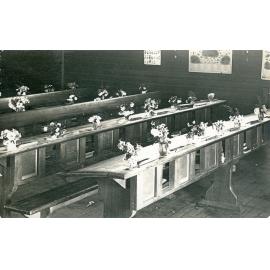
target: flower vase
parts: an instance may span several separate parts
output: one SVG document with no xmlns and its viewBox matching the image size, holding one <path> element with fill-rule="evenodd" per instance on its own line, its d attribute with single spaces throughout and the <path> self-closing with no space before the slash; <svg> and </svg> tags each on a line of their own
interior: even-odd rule
<svg viewBox="0 0 270 270">
<path fill-rule="evenodd" d="M 51 135 L 51 140 L 56 140 L 58 138 L 57 135 Z"/>
<path fill-rule="evenodd" d="M 132 157 L 127 160 L 128 161 L 129 169 L 137 168 L 138 167 L 138 163 L 137 158 Z"/>
<path fill-rule="evenodd" d="M 8 142 L 6 143 L 7 151 L 13 151 L 17 149 L 16 142 Z"/>
<path fill-rule="evenodd" d="M 258 115 L 258 119 L 259 121 L 263 121 L 264 117 L 264 112 L 262 112 L 261 109 Z"/>
<path fill-rule="evenodd" d="M 193 140 L 195 144 L 198 143 L 200 143 L 202 140 L 202 136 L 195 135 L 194 138 L 194 140 Z"/>
<path fill-rule="evenodd" d="M 238 121 L 234 121 L 234 129 L 240 129 L 241 125 L 242 124 Z"/>
<path fill-rule="evenodd" d="M 208 97 L 209 102 L 213 102 L 215 95 L 214 93 L 210 93 L 209 92 Z"/>
<path fill-rule="evenodd" d="M 153 117 L 155 114 L 156 113 L 152 110 L 148 111 L 146 114 L 146 118 Z"/>
<path fill-rule="evenodd" d="M 93 125 L 94 130 L 98 129 L 101 125 L 102 124 L 98 123 L 94 122 Z"/>
<path fill-rule="evenodd" d="M 166 156 L 168 153 L 168 144 L 166 143 L 159 143 L 159 153 L 161 157 Z"/>
<path fill-rule="evenodd" d="M 267 111 L 266 105 L 262 105 L 262 110 L 266 115 Z"/>
</svg>

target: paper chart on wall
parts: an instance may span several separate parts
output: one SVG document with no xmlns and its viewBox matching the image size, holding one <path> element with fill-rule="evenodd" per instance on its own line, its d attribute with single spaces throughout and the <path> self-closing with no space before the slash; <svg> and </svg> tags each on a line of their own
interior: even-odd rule
<svg viewBox="0 0 270 270">
<path fill-rule="evenodd" d="M 161 65 L 161 51 L 159 50 L 144 50 L 144 64 L 147 65 Z"/>
<path fill-rule="evenodd" d="M 261 75 L 261 79 L 266 80 L 270 80 L 270 50 L 264 50 L 262 54 L 262 64 Z"/>
<path fill-rule="evenodd" d="M 230 50 L 190 50 L 189 53 L 189 72 L 215 73 L 228 74 L 232 74 L 232 51 Z"/>
</svg>

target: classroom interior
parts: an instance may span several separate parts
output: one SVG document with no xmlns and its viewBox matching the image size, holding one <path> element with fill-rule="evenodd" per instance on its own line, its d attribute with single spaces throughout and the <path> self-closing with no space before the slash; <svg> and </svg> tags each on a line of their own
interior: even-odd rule
<svg viewBox="0 0 270 270">
<path fill-rule="evenodd" d="M 270 214 L 270 184 L 268 180 L 270 155 L 269 145 L 270 137 L 270 51 L 256 50 L 5 50 L 0 52 L 0 214 L 1 218 L 268 218 Z"/>
</svg>

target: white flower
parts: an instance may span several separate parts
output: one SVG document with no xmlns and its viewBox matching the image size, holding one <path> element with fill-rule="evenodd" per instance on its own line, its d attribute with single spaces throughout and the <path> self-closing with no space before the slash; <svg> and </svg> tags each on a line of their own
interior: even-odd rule
<svg viewBox="0 0 270 270">
<path fill-rule="evenodd" d="M 93 123 L 101 124 L 100 123 L 100 122 L 102 118 L 100 116 L 96 115 L 93 116 L 88 119 L 88 122 Z"/>
<path fill-rule="evenodd" d="M 29 90 L 29 87 L 22 85 L 22 86 L 16 89 L 18 97 L 19 96 L 26 95 Z"/>
<path fill-rule="evenodd" d="M 4 140 L 3 141 L 3 144 L 6 145 L 10 143 L 16 143 L 16 141 L 18 141 L 21 137 L 21 133 L 20 133 L 15 129 L 10 130 L 6 129 L 5 130 L 1 132 L 0 139 Z"/>
<path fill-rule="evenodd" d="M 255 108 L 254 111 L 255 114 L 258 115 L 259 115 L 259 111 L 260 112 L 259 108 Z"/>
</svg>

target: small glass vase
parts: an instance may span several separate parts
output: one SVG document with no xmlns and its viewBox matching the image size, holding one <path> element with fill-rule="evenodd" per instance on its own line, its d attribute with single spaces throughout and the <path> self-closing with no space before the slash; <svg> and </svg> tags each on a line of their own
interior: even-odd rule
<svg viewBox="0 0 270 270">
<path fill-rule="evenodd" d="M 242 124 L 238 121 L 234 121 L 234 129 L 240 129 L 241 125 Z"/>
<path fill-rule="evenodd" d="M 259 121 L 263 121 L 264 119 L 264 112 L 262 112 L 261 109 L 258 115 L 258 119 Z"/>
<path fill-rule="evenodd" d="M 209 92 L 208 97 L 209 102 L 213 102 L 214 100 L 215 94 L 214 93 L 210 93 Z"/>
<path fill-rule="evenodd" d="M 202 142 L 203 138 L 203 136 L 201 136 L 195 135 L 193 139 L 193 141 L 195 144 L 198 143 Z"/>
<path fill-rule="evenodd" d="M 93 128 L 94 130 L 98 129 L 101 125 L 101 123 L 98 123 L 94 122 L 93 124 Z"/>
<path fill-rule="evenodd" d="M 152 110 L 151 110 L 147 112 L 146 113 L 146 118 L 149 118 L 154 116 L 155 115 L 157 114 Z"/>
<path fill-rule="evenodd" d="M 159 153 L 161 157 L 166 156 L 168 153 L 168 143 L 159 143 Z"/>
<path fill-rule="evenodd" d="M 13 151 L 17 149 L 17 147 L 16 142 L 8 142 L 6 143 L 7 151 Z"/>
<path fill-rule="evenodd" d="M 129 169 L 133 169 L 138 167 L 138 162 L 137 158 L 133 157 L 132 157 L 127 160 L 129 167 Z"/>
</svg>

